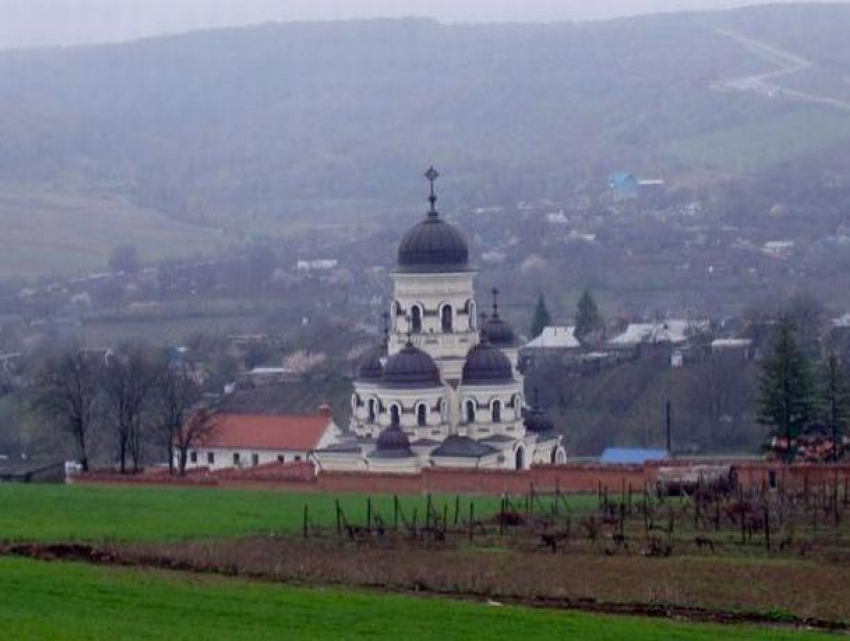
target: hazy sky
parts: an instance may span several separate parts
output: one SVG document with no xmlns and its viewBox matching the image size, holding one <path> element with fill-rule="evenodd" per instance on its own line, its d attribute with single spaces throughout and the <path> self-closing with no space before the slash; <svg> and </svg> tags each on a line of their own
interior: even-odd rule
<svg viewBox="0 0 850 641">
<path fill-rule="evenodd" d="M 71 44 L 125 40 L 139 37 L 221 26 L 250 24 L 269 21 L 316 20 L 377 17 L 428 16 L 447 22 L 584 20 L 665 11 L 722 8 L 769 2 L 766 0 L 273 0 L 0 0 L 0 48 Z"/>
</svg>

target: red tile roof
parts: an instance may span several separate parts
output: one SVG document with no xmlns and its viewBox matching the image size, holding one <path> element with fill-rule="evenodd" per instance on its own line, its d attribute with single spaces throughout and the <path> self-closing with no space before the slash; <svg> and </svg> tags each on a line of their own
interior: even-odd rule
<svg viewBox="0 0 850 641">
<path fill-rule="evenodd" d="M 332 421 L 330 417 L 322 414 L 310 415 L 267 415 L 245 414 L 221 414 L 217 416 L 215 429 L 201 441 L 201 445 L 207 447 L 236 448 L 272 450 L 311 450 L 317 448 L 321 438 Z"/>
</svg>

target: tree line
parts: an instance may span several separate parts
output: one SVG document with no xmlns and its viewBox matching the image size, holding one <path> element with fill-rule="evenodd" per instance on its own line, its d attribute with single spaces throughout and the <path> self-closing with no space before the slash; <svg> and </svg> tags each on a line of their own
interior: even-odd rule
<svg viewBox="0 0 850 641">
<path fill-rule="evenodd" d="M 765 448 L 787 462 L 793 462 L 800 452 L 803 438 L 820 436 L 828 440 L 828 460 L 837 461 L 845 455 L 847 426 L 850 421 L 850 381 L 846 366 L 835 352 L 829 352 L 823 359 L 812 355 L 812 350 L 805 348 L 805 336 L 792 316 L 784 313 L 777 322 L 770 352 L 761 364 L 761 375 L 759 383 L 758 420 L 769 428 L 769 440 Z"/>
<path fill-rule="evenodd" d="M 203 388 L 192 375 L 191 368 L 165 351 L 140 344 L 127 343 L 114 350 L 91 352 L 72 344 L 47 360 L 37 375 L 34 407 L 41 416 L 72 443 L 83 471 L 89 471 L 96 445 L 105 444 L 114 465 L 122 474 L 140 470 L 148 458 L 167 457 L 170 471 L 184 474 L 189 450 L 216 426 L 215 408 L 204 402 Z"/>
</svg>

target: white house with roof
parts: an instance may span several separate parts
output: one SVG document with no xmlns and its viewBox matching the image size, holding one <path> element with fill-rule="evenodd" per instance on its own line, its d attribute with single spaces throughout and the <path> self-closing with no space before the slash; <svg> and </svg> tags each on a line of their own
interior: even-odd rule
<svg viewBox="0 0 850 641">
<path fill-rule="evenodd" d="M 213 470 L 232 468 L 247 468 L 273 463 L 285 463 L 311 460 L 314 452 L 329 446 L 340 439 L 342 432 L 333 419 L 328 405 L 322 405 L 316 414 L 270 414 L 224 413 L 217 416 L 214 426 L 209 433 L 203 436 L 188 452 L 187 469 L 206 468 Z"/>
<path fill-rule="evenodd" d="M 524 349 L 529 350 L 541 349 L 542 350 L 568 350 L 579 349 L 583 346 L 575 336 L 575 326 L 549 326 L 544 328 L 541 334 L 537 337 L 525 344 Z"/>
</svg>

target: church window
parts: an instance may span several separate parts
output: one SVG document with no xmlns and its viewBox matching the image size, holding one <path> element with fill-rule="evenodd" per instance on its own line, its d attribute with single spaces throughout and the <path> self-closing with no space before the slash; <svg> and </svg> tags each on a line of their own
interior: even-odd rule
<svg viewBox="0 0 850 641">
<path fill-rule="evenodd" d="M 453 311 L 451 305 L 446 305 L 442 307 L 441 314 L 441 328 L 444 333 L 451 333 L 453 330 Z"/>
<path fill-rule="evenodd" d="M 240 454 L 239 452 L 235 452 L 234 454 L 233 452 L 233 465 L 238 467 L 240 464 Z"/>
<path fill-rule="evenodd" d="M 426 426 L 427 422 L 427 412 L 426 407 L 424 403 L 420 403 L 417 407 L 417 424 L 421 427 Z"/>
<path fill-rule="evenodd" d="M 259 464 L 259 455 L 255 453 L 251 456 L 252 466 L 258 466 Z"/>
<path fill-rule="evenodd" d="M 477 327 L 477 320 L 476 307 L 474 301 L 468 300 L 465 305 L 465 310 L 468 317 L 468 323 L 470 331 L 476 331 Z"/>
<path fill-rule="evenodd" d="M 497 400 L 493 402 L 492 409 L 492 422 L 497 423 L 501 422 L 501 412 L 502 406 L 501 401 Z"/>
<path fill-rule="evenodd" d="M 373 423 L 376 421 L 376 401 L 373 399 L 369 399 L 368 404 L 368 422 Z"/>
<path fill-rule="evenodd" d="M 285 463 L 285 456 L 283 455 L 278 455 L 277 458 L 278 463 Z"/>
<path fill-rule="evenodd" d="M 525 466 L 524 462 L 525 455 L 525 451 L 523 447 L 519 447 L 516 452 L 515 461 L 515 466 L 517 470 L 522 470 Z"/>
<path fill-rule="evenodd" d="M 397 405 L 391 405 L 391 425 L 396 427 L 400 426 L 400 407 Z"/>
<path fill-rule="evenodd" d="M 417 305 L 413 305 L 411 312 L 411 329 L 412 333 L 422 333 L 422 313 L 421 308 Z"/>
<path fill-rule="evenodd" d="M 215 461 L 215 454 L 212 452 L 208 452 L 207 455 L 207 463 L 210 465 L 214 465 Z"/>
<path fill-rule="evenodd" d="M 190 461 L 192 464 L 196 464 L 198 460 L 198 456 L 196 451 L 192 451 L 190 454 Z"/>
<path fill-rule="evenodd" d="M 468 400 L 466 403 L 466 423 L 475 423 L 476 417 L 476 410 L 474 401 Z"/>
</svg>

